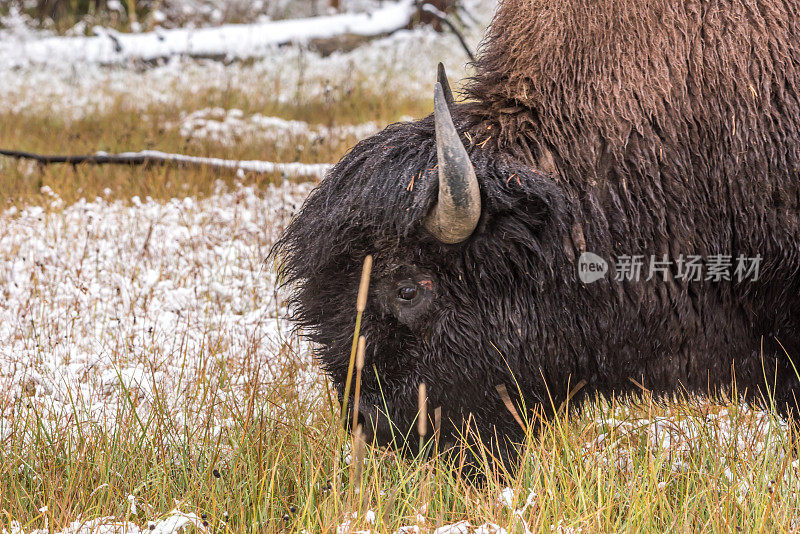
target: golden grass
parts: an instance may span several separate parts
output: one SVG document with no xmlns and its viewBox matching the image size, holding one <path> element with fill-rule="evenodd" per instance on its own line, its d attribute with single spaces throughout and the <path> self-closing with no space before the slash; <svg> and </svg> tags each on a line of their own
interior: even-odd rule
<svg viewBox="0 0 800 534">
<path fill-rule="evenodd" d="M 681 457 L 686 466 L 676 471 L 672 451 L 655 446 L 648 433 L 604 427 L 599 421 L 619 413 L 618 404 L 594 401 L 584 416 L 563 416 L 548 422 L 524 444 L 525 458 L 518 477 L 504 480 L 484 464 L 487 482 L 477 486 L 457 475 L 452 465 L 434 456 L 420 459 L 400 458 L 391 450 L 366 447 L 351 466 L 346 462 L 351 441 L 339 425 L 338 413 L 325 398 L 312 406 L 294 401 L 283 402 L 281 387 L 271 387 L 260 393 L 254 383 L 248 396 L 217 403 L 219 411 L 232 416 L 234 423 L 216 437 L 210 428 L 213 417 L 205 409 L 190 416 L 186 426 L 175 423 L 170 414 L 156 408 L 146 417 L 134 416 L 135 394 L 126 395 L 130 405 L 114 426 L 53 429 L 42 423 L 42 416 L 19 401 L 12 407 L 18 415 L 13 433 L 0 454 L 0 528 L 17 519 L 27 528 L 69 524 L 77 517 L 90 518 L 112 515 L 142 525 L 175 507 L 201 515 L 216 532 L 349 532 L 365 529 L 391 533 L 402 526 L 419 525 L 423 531 L 465 520 L 476 526 L 490 521 L 512 532 L 798 532 L 800 513 L 800 479 L 789 435 L 783 435 L 785 456 L 719 447 L 712 438 L 714 423 L 707 423 L 708 436 L 694 441 L 692 452 Z M 658 406 L 645 402 L 634 405 L 625 421 L 662 416 L 675 420 L 702 417 L 702 411 L 722 409 L 718 405 L 694 403 Z M 189 402 L 213 404 L 217 397 L 212 384 L 194 384 L 200 394 Z M 733 423 L 745 428 L 754 422 L 744 411 L 732 415 Z M 612 436 L 605 445 L 588 445 L 604 431 Z M 132 515 L 127 495 L 135 495 L 138 512 Z"/>
<path fill-rule="evenodd" d="M 305 98 L 297 104 L 287 104 L 235 90 L 218 93 L 186 93 L 181 106 L 174 108 L 154 105 L 142 110 L 133 108 L 124 101 L 116 101 L 104 111 L 69 122 L 60 116 L 8 112 L 0 113 L 0 147 L 49 154 L 71 154 L 92 153 L 100 150 L 112 153 L 148 149 L 227 159 L 314 163 L 334 163 L 358 140 L 353 137 L 326 139 L 311 143 L 299 138 L 278 144 L 249 138 L 230 146 L 209 140 L 196 139 L 189 141 L 181 137 L 177 127 L 168 128 L 179 121 L 181 114 L 209 107 L 240 109 L 247 115 L 256 113 L 331 127 L 339 125 L 356 125 L 371 121 L 386 125 L 405 116 L 423 116 L 431 110 L 428 101 L 377 96 L 357 84 L 347 89 L 335 89 L 323 99 Z M 0 157 L 0 207 L 45 201 L 39 189 L 47 184 L 68 203 L 84 198 L 106 197 L 105 190 L 110 189 L 112 198 L 129 198 L 135 195 L 160 199 L 207 195 L 219 179 L 231 183 L 234 173 L 211 170 L 155 166 L 151 167 L 42 165 Z M 263 184 L 282 179 L 278 174 L 247 177 L 249 183 Z"/>
</svg>

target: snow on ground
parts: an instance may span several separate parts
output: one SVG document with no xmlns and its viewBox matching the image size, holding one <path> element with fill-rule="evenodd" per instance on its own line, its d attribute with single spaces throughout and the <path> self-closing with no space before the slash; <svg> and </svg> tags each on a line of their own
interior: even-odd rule
<svg viewBox="0 0 800 534">
<path fill-rule="evenodd" d="M 186 531 L 188 527 L 192 527 L 194 532 L 203 534 L 209 532 L 200 517 L 193 513 L 184 513 L 175 509 L 160 520 L 149 524 L 143 528 L 132 522 L 118 519 L 113 516 L 109 516 L 88 520 L 79 519 L 60 530 L 38 529 L 26 532 L 29 534 L 49 534 L 53 532 L 57 534 L 139 534 L 144 533 L 167 534 Z M 11 521 L 10 531 L 3 529 L 2 534 L 27 534 L 18 521 Z"/>
<path fill-rule="evenodd" d="M 0 111 L 48 114 L 57 114 L 67 120 L 105 112 L 117 102 L 134 109 L 143 110 L 154 104 L 181 108 L 187 95 L 236 91 L 261 99 L 267 97 L 275 102 L 297 104 L 329 97 L 333 89 L 347 90 L 358 87 L 379 96 L 388 86 L 393 98 L 416 97 L 431 94 L 438 61 L 444 63 L 454 84 L 468 74 L 466 56 L 453 35 L 424 27 L 411 30 L 402 30 L 345 53 L 334 53 L 326 57 L 301 46 L 263 48 L 251 62 L 227 64 L 219 61 L 190 59 L 176 57 L 154 66 L 124 63 L 112 67 L 77 61 L 67 61 L 42 67 L 29 61 L 23 51 L 28 47 L 39 47 L 43 32 L 0 30 L 0 80 Z M 494 2 L 476 1 L 470 10 L 481 20 L 467 29 L 466 35 L 472 47 L 476 48 L 493 11 Z"/>
<path fill-rule="evenodd" d="M 105 3 L 107 9 L 83 16 L 74 26 L 66 31 L 65 35 L 84 35 L 100 21 L 116 20 L 121 27 L 128 21 L 131 31 L 139 32 L 157 25 L 166 28 L 195 28 L 247 21 L 265 22 L 275 20 L 304 18 L 341 13 L 360 13 L 371 12 L 383 6 L 385 0 L 339 0 L 339 9 L 332 8 L 329 0 L 138 0 L 137 11 L 144 10 L 144 17 L 138 17 L 136 21 L 130 21 L 126 6 L 118 0 L 109 0 Z M 24 31 L 28 28 L 51 28 L 56 25 L 51 19 L 35 20 L 27 15 L 22 9 L 30 11 L 38 5 L 38 0 L 4 0 L 0 5 L 6 4 L 10 16 L 0 18 L 0 27 L 4 27 Z M 19 28 L 22 23 L 26 28 Z"/>
<path fill-rule="evenodd" d="M 112 420 L 126 390 L 136 390 L 146 408 L 156 386 L 178 413 L 183 401 L 178 384 L 191 381 L 216 361 L 232 367 L 244 365 L 246 357 L 263 365 L 260 370 L 262 383 L 271 384 L 284 372 L 287 362 L 278 360 L 278 355 L 291 352 L 298 392 L 312 392 L 319 376 L 307 353 L 289 333 L 282 296 L 276 288 L 276 272 L 264 259 L 287 219 L 310 190 L 311 184 L 285 184 L 260 191 L 245 186 L 198 201 L 190 198 L 163 203 L 135 198 L 129 205 L 97 199 L 64 207 L 54 192 L 51 206 L 8 210 L 0 215 L 0 387 L 13 398 L 23 396 L 46 405 L 49 413 L 100 421 Z M 0 413 L 0 440 L 11 425 L 12 410 Z"/>
<path fill-rule="evenodd" d="M 189 140 L 197 139 L 210 140 L 226 145 L 232 145 L 240 141 L 255 139 L 273 144 L 279 148 L 294 147 L 301 151 L 308 144 L 313 144 L 324 140 L 331 142 L 355 138 L 359 140 L 378 132 L 380 128 L 377 122 L 371 121 L 356 125 L 338 125 L 334 126 L 312 125 L 305 121 L 291 120 L 257 114 L 247 115 L 240 109 L 225 109 L 216 107 L 202 109 L 189 113 L 184 113 L 178 125 L 168 124 L 167 128 L 177 128 L 183 137 Z M 413 117 L 402 117 L 401 120 L 413 120 Z"/>
<path fill-rule="evenodd" d="M 589 425 L 598 431 L 596 437 L 587 440 L 581 445 L 585 461 L 602 463 L 610 469 L 630 473 L 635 469 L 635 461 L 632 457 L 643 447 L 655 458 L 663 458 L 670 471 L 676 474 L 686 473 L 691 467 L 702 444 L 714 447 L 725 468 L 722 474 L 734 488 L 737 498 L 742 502 L 753 488 L 765 486 L 771 473 L 761 470 L 762 480 L 742 477 L 742 465 L 757 465 L 767 459 L 774 465 L 784 460 L 788 450 L 787 440 L 790 433 L 787 421 L 773 413 L 742 403 L 729 407 L 714 406 L 712 410 L 683 411 L 666 409 L 666 413 L 649 417 L 634 416 L 627 405 L 619 405 L 610 415 L 596 417 Z M 790 469 L 784 471 L 785 483 L 790 487 L 800 478 L 800 460 L 789 458 Z"/>
</svg>

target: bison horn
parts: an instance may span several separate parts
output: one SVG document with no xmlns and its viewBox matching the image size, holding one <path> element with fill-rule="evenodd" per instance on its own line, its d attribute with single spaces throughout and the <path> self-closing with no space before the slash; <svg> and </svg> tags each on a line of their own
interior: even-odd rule
<svg viewBox="0 0 800 534">
<path fill-rule="evenodd" d="M 442 86 L 444 97 L 449 109 L 452 110 L 455 104 L 454 98 L 447 77 L 444 65 L 440 61 L 437 68 L 437 82 L 441 84 Z"/>
<path fill-rule="evenodd" d="M 468 154 L 460 139 L 451 116 L 442 84 L 438 81 L 435 86 L 434 103 L 435 130 L 438 166 L 438 201 L 424 220 L 424 227 L 441 242 L 451 244 L 462 242 L 472 234 L 478 223 L 481 212 L 481 202 L 479 186 L 476 175 Z"/>
</svg>

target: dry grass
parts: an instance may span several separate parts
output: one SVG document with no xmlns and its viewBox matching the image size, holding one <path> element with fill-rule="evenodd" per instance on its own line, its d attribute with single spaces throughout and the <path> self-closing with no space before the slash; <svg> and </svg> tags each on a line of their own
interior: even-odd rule
<svg viewBox="0 0 800 534">
<path fill-rule="evenodd" d="M 698 423 L 709 433 L 693 441 L 691 453 L 681 454 L 679 468 L 672 450 L 655 445 L 649 433 L 611 428 L 609 444 L 592 444 L 603 419 L 610 419 L 619 407 L 597 401 L 583 417 L 552 420 L 524 444 L 526 460 L 517 479 L 501 479 L 487 467 L 488 483 L 477 487 L 455 475 L 452 466 L 436 458 L 420 460 L 398 458 L 391 450 L 367 448 L 363 458 L 356 458 L 358 476 L 347 464 L 350 439 L 339 427 L 337 411 L 323 398 L 310 414 L 308 404 L 285 399 L 279 387 L 260 388 L 250 382 L 248 395 L 219 403 L 213 385 L 191 384 L 198 393 L 190 401 L 232 416 L 234 424 L 215 436 L 211 429 L 211 411 L 189 414 L 184 426 L 156 408 L 146 417 L 134 414 L 135 395 L 127 393 L 128 407 L 113 426 L 51 429 L 40 423 L 42 416 L 20 400 L 11 407 L 18 413 L 14 430 L 0 454 L 2 509 L 6 524 L 14 518 L 27 528 L 70 524 L 76 517 L 91 518 L 111 515 L 143 526 L 175 507 L 198 514 L 217 532 L 349 532 L 364 529 L 389 532 L 414 524 L 426 531 L 465 520 L 476 526 L 488 521 L 514 532 L 798 532 L 800 474 L 786 434 L 778 434 L 783 450 L 756 452 L 754 446 L 721 448 L 714 438 L 715 422 Z M 674 405 L 664 408 L 642 403 L 629 411 L 627 422 L 657 415 L 676 420 L 692 418 L 702 421 L 708 405 Z M 742 430 L 757 423 L 745 413 L 736 412 L 730 420 Z M 128 495 L 134 495 L 138 511 L 132 514 Z"/>
<path fill-rule="evenodd" d="M 299 104 L 287 104 L 235 90 L 218 93 L 187 93 L 180 107 L 151 106 L 143 111 L 131 108 L 125 101 L 116 101 L 102 112 L 67 122 L 59 116 L 31 115 L 21 111 L 0 113 L 0 147 L 43 153 L 92 153 L 96 151 L 117 152 L 148 149 L 229 159 L 283 162 L 326 163 L 337 161 L 358 139 L 351 135 L 309 142 L 305 139 L 288 137 L 277 143 L 257 138 L 242 139 L 231 145 L 207 139 L 184 139 L 177 126 L 182 115 L 198 109 L 213 107 L 242 110 L 245 116 L 258 113 L 265 116 L 302 121 L 321 126 L 356 125 L 373 121 L 383 126 L 407 116 L 422 116 L 430 111 L 431 104 L 423 99 L 413 100 L 388 96 L 380 98 L 356 84 L 345 89 L 335 88 L 323 99 L 299 97 Z M 45 201 L 40 192 L 42 185 L 48 185 L 60 195 L 67 204 L 82 198 L 107 197 L 109 192 L 113 198 L 129 198 L 135 195 L 160 199 L 189 196 L 201 197 L 209 193 L 219 178 L 232 183 L 232 174 L 206 169 L 177 169 L 173 167 L 134 168 L 109 166 L 103 167 L 57 165 L 48 167 L 0 158 L 0 207 Z M 247 181 L 261 185 L 280 180 L 281 175 L 250 176 Z"/>
</svg>

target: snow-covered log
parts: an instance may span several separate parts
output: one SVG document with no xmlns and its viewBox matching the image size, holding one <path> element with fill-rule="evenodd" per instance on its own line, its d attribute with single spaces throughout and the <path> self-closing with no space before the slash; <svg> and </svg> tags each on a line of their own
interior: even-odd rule
<svg viewBox="0 0 800 534">
<path fill-rule="evenodd" d="M 133 61 L 151 62 L 175 56 L 202 57 L 220 59 L 244 59 L 264 55 L 270 48 L 291 43 L 303 43 L 345 35 L 376 36 L 387 34 L 408 26 L 417 10 L 413 0 L 400 0 L 388 3 L 371 13 L 355 13 L 248 24 L 230 24 L 217 27 L 194 29 L 164 29 L 138 34 L 125 34 L 102 28 L 95 29 L 96 37 L 53 37 L 32 41 L 12 40 L 0 43 L 0 64 L 17 67 L 33 64 L 47 65 L 56 64 L 112 64 Z"/>
</svg>

